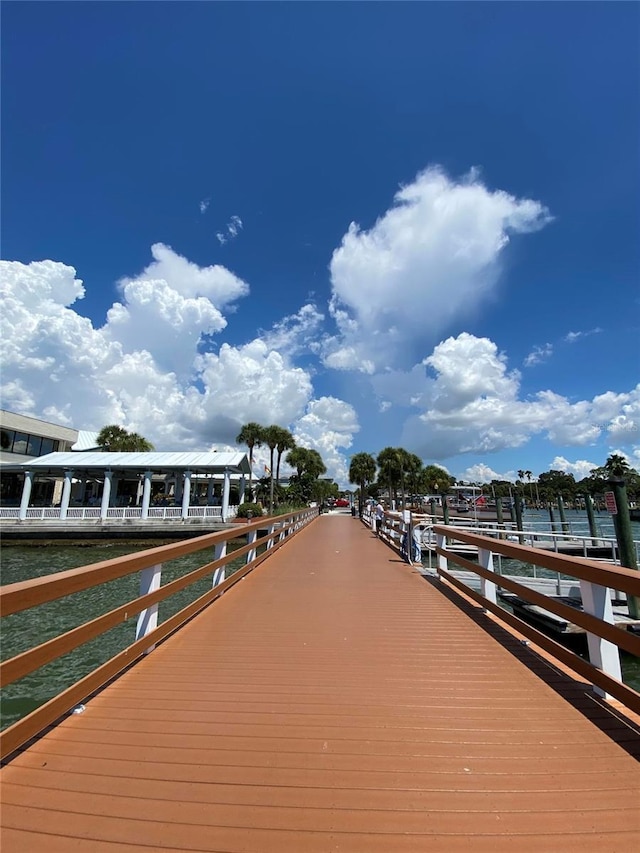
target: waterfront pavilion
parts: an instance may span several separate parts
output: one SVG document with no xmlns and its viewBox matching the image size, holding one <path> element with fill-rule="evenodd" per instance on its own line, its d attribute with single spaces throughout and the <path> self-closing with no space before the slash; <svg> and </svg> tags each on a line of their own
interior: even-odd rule
<svg viewBox="0 0 640 853">
<path fill-rule="evenodd" d="M 11 515 L 20 520 L 31 518 L 88 519 L 103 520 L 119 518 L 159 519 L 215 518 L 224 522 L 235 516 L 237 507 L 229 507 L 232 482 L 237 488 L 239 504 L 244 501 L 246 477 L 250 471 L 248 455 L 241 452 L 93 452 L 54 452 L 19 464 L 3 466 L 3 471 L 23 474 L 24 480 L 20 505 Z M 62 481 L 62 493 L 59 506 L 38 509 L 29 505 L 35 480 Z M 3 517 L 7 517 L 8 509 L 3 509 Z"/>
</svg>

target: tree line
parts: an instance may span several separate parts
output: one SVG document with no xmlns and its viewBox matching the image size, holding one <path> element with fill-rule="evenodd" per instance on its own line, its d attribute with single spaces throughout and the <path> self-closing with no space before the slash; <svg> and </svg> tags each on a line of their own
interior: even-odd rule
<svg viewBox="0 0 640 853">
<path fill-rule="evenodd" d="M 424 466 L 418 456 L 398 447 L 386 447 L 375 456 L 365 452 L 355 454 L 350 461 L 349 481 L 358 486 L 360 499 L 360 514 L 367 497 L 377 497 L 381 491 L 386 491 L 397 500 L 400 495 L 404 506 L 407 495 L 447 494 L 454 485 L 474 487 L 489 497 L 496 499 L 505 498 L 518 499 L 532 506 L 549 506 L 560 496 L 569 505 L 577 503 L 588 494 L 597 501 L 602 500 L 611 478 L 624 480 L 629 500 L 640 501 L 640 474 L 619 454 L 610 455 L 603 466 L 592 469 L 588 477 L 576 481 L 573 475 L 556 470 L 541 473 L 534 482 L 531 470 L 519 470 L 516 482 L 496 478 L 489 483 L 458 480 L 441 467 L 433 464 Z"/>
<path fill-rule="evenodd" d="M 272 514 L 275 506 L 284 502 L 295 505 L 303 505 L 313 500 L 321 501 L 338 490 L 337 484 L 320 479 L 327 469 L 318 451 L 297 445 L 294 437 L 290 431 L 278 425 L 264 426 L 256 422 L 250 422 L 242 426 L 235 442 L 248 447 L 250 468 L 249 493 L 253 498 L 264 502 L 268 499 L 269 513 Z M 254 449 L 261 446 L 268 447 L 270 452 L 270 464 L 265 472 L 266 476 L 258 479 L 255 490 L 253 484 L 253 463 Z M 285 462 L 297 472 L 289 478 L 289 486 L 285 489 L 280 482 L 280 470 L 282 458 L 286 452 Z"/>
<path fill-rule="evenodd" d="M 420 457 L 400 447 L 386 447 L 376 455 L 365 452 L 356 453 L 350 460 L 348 480 L 359 488 L 360 512 L 367 497 L 375 497 L 383 490 L 406 503 L 407 495 L 447 494 L 454 485 L 474 487 L 491 498 L 518 498 L 530 506 L 548 506 L 560 497 L 569 505 L 577 503 L 588 494 L 597 502 L 602 500 L 611 478 L 624 480 L 629 499 L 634 502 L 640 501 L 640 475 L 621 454 L 611 454 L 604 464 L 591 470 L 588 476 L 577 481 L 572 474 L 553 469 L 542 473 L 534 479 L 531 470 L 519 469 L 515 482 L 496 478 L 488 483 L 457 480 L 442 467 L 434 464 L 424 465 Z M 319 502 L 339 494 L 338 484 L 321 478 L 327 469 L 318 451 L 298 446 L 292 433 L 279 425 L 264 426 L 254 421 L 242 426 L 235 442 L 248 447 L 250 467 L 249 493 L 252 498 L 267 503 L 271 514 L 275 506 L 284 502 L 300 506 L 314 499 Z M 116 425 L 107 425 L 98 433 L 97 444 L 104 451 L 151 452 L 155 447 L 142 436 Z M 254 448 L 269 447 L 270 463 L 263 476 L 253 483 L 253 464 Z M 282 458 L 296 471 L 286 489 L 279 483 Z"/>
</svg>

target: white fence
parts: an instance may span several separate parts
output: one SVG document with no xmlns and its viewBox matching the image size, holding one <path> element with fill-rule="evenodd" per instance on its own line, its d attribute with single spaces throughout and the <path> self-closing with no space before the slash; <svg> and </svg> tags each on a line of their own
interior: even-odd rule
<svg viewBox="0 0 640 853">
<path fill-rule="evenodd" d="M 29 507 L 26 511 L 26 518 L 21 523 L 33 521 L 86 522 L 99 522 L 101 518 L 101 507 L 68 507 L 65 519 L 61 517 L 61 507 Z M 149 507 L 147 519 L 143 519 L 141 507 L 107 508 L 106 520 L 137 520 L 143 523 L 148 520 L 153 522 L 164 521 L 183 521 L 182 507 Z M 198 519 L 222 522 L 222 508 L 218 506 L 189 506 L 187 513 L 187 519 Z M 16 507 L 1 507 L 0 512 L 0 520 L 19 521 L 20 508 Z M 235 518 L 237 511 L 237 506 L 229 506 L 226 520 Z"/>
</svg>

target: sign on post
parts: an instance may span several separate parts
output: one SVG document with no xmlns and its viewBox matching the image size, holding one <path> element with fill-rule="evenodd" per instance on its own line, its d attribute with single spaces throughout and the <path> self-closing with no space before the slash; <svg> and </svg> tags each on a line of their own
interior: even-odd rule
<svg viewBox="0 0 640 853">
<path fill-rule="evenodd" d="M 609 491 L 604 494 L 605 499 L 605 503 L 607 511 L 612 514 L 617 514 L 617 506 L 615 497 L 615 493 L 613 491 Z"/>
</svg>

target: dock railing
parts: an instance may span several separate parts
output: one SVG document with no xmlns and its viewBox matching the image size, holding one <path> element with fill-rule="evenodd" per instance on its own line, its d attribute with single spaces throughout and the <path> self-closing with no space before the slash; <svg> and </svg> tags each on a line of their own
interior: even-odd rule
<svg viewBox="0 0 640 853">
<path fill-rule="evenodd" d="M 614 625 L 611 591 L 623 592 L 627 597 L 640 595 L 640 572 L 622 567 L 533 547 L 444 525 L 435 525 L 433 529 L 436 536 L 437 572 L 439 577 L 524 636 L 591 683 L 598 694 L 616 699 L 636 713 L 640 713 L 640 694 L 622 682 L 619 653 L 620 648 L 640 658 L 640 636 Z M 584 629 L 587 636 L 589 660 L 585 660 L 499 605 L 497 599 L 497 588 L 504 589 Z M 579 610 L 494 571 L 494 559 L 496 555 L 531 564 L 574 578 L 579 581 L 583 610 Z M 480 577 L 480 592 L 473 590 L 450 571 L 450 563 Z M 478 562 L 472 561 L 454 550 L 457 541 L 477 548 Z"/>
<path fill-rule="evenodd" d="M 385 512 L 383 522 L 377 525 L 373 508 L 368 505 L 363 514 L 363 522 L 372 528 L 379 538 L 410 562 L 416 562 L 402 544 L 425 535 L 435 538 L 436 570 L 440 578 L 504 622 L 592 684 L 595 692 L 606 698 L 614 698 L 636 713 L 640 713 L 640 694 L 622 682 L 619 649 L 640 657 L 640 636 L 615 625 L 613 617 L 612 596 L 640 597 L 640 572 L 601 561 L 558 553 L 558 549 L 535 547 L 505 538 L 505 529 L 496 527 L 480 533 L 470 528 L 430 523 L 425 526 L 423 519 L 409 514 L 406 518 L 395 512 Z M 497 589 L 505 589 L 586 631 L 589 660 L 582 658 L 499 605 L 497 598 Z M 583 611 L 579 610 L 529 587 L 494 570 L 494 557 L 511 559 L 534 566 L 554 573 L 575 579 L 579 582 Z M 450 563 L 480 578 L 480 592 L 474 590 L 450 572 Z M 478 563 L 456 551 L 455 542 L 477 548 Z M 546 536 L 560 538 L 563 534 L 520 532 L 534 543 Z M 519 540 L 518 531 L 509 531 L 509 536 Z"/>
<path fill-rule="evenodd" d="M 318 508 L 308 508 L 277 517 L 264 517 L 215 533 L 150 549 L 94 564 L 0 587 L 0 617 L 5 617 L 137 573 L 141 574 L 138 597 L 68 631 L 0 663 L 0 688 L 26 676 L 113 628 L 136 617 L 135 633 L 132 626 L 132 642 L 105 663 L 6 729 L 0 736 L 0 757 L 5 758 L 141 657 L 244 577 L 289 540 L 292 536 L 318 516 Z M 212 576 L 210 589 L 160 624 L 158 620 L 158 604 L 207 576 Z M 213 559 L 162 586 L 162 565 L 188 554 L 212 552 Z M 227 578 L 226 570 L 229 563 L 245 557 L 244 565 Z M 245 544 L 227 552 L 228 541 L 245 538 Z"/>
</svg>

